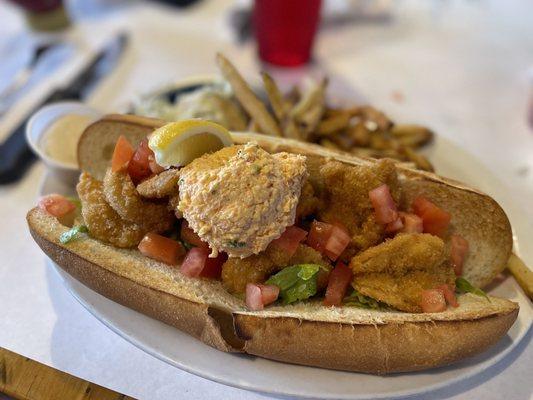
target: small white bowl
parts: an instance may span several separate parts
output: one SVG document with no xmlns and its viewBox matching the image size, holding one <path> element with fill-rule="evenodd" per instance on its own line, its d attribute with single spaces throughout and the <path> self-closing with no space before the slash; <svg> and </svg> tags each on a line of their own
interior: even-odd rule
<svg viewBox="0 0 533 400">
<path fill-rule="evenodd" d="M 80 102 L 69 101 L 67 102 L 59 102 L 47 105 L 38 110 L 29 120 L 26 126 L 26 139 L 31 149 L 45 164 L 51 173 L 55 174 L 61 180 L 67 183 L 76 183 L 79 175 L 79 168 L 77 164 L 68 163 L 55 159 L 47 154 L 42 147 L 43 143 L 42 138 L 45 133 L 52 123 L 64 116 L 69 114 L 84 115 L 91 117 L 90 123 L 104 115 L 102 113 Z"/>
</svg>

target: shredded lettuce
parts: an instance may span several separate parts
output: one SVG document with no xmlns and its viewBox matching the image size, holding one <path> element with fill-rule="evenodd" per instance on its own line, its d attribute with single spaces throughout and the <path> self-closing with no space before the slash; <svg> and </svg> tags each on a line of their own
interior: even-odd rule
<svg viewBox="0 0 533 400">
<path fill-rule="evenodd" d="M 376 309 L 389 308 L 385 305 L 372 298 L 362 294 L 354 289 L 352 293 L 343 299 L 343 304 L 346 306 L 350 306 L 368 309 Z"/>
<path fill-rule="evenodd" d="M 73 227 L 69 230 L 61 234 L 60 239 L 60 243 L 65 244 L 77 239 L 80 237 L 79 233 L 88 233 L 88 229 L 87 226 L 83 225 L 78 225 Z"/>
<path fill-rule="evenodd" d="M 280 289 L 280 295 L 283 304 L 290 304 L 297 301 L 306 299 L 316 294 L 317 290 L 317 276 L 321 267 L 316 264 L 299 264 L 293 266 L 287 267 L 269 278 L 266 282 L 266 284 L 277 285 Z"/>
<path fill-rule="evenodd" d="M 457 277 L 455 282 L 457 290 L 460 292 L 467 293 L 471 293 L 480 296 L 484 297 L 488 300 L 490 301 L 490 300 L 486 293 L 482 290 L 473 286 L 469 281 L 462 277 Z"/>
</svg>

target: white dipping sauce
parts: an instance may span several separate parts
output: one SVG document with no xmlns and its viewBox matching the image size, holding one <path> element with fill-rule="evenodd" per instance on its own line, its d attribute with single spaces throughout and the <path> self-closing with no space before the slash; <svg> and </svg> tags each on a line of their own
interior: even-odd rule
<svg viewBox="0 0 533 400">
<path fill-rule="evenodd" d="M 89 124 L 93 118 L 89 115 L 73 114 L 68 114 L 57 119 L 47 128 L 42 137 L 40 145 L 47 156 L 57 161 L 77 166 L 77 147 L 78 141 L 83 131 Z"/>
</svg>

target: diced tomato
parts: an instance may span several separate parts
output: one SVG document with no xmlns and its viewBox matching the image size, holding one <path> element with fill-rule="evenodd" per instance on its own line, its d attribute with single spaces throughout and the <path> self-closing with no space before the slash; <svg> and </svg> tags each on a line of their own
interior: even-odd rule
<svg viewBox="0 0 533 400">
<path fill-rule="evenodd" d="M 280 288 L 278 286 L 274 285 L 266 285 L 260 284 L 258 285 L 261 291 L 261 296 L 263 305 L 267 305 L 272 303 L 275 302 L 278 298 L 280 292 Z"/>
<path fill-rule="evenodd" d="M 404 212 L 399 212 L 401 219 L 403 223 L 403 227 L 400 232 L 407 233 L 423 233 L 423 221 L 418 215 Z"/>
<path fill-rule="evenodd" d="M 155 233 L 147 233 L 137 247 L 143 255 L 171 265 L 175 265 L 178 263 L 178 259 L 182 257 L 185 253 L 185 249 L 179 242 Z"/>
<path fill-rule="evenodd" d="M 404 225 L 401 218 L 399 216 L 397 219 L 392 222 L 388 223 L 385 227 L 385 232 L 388 233 L 394 233 L 400 231 L 403 227 Z"/>
<path fill-rule="evenodd" d="M 439 286 L 435 289 L 441 290 L 447 303 L 452 306 L 454 307 L 458 307 L 459 305 L 456 299 L 455 293 L 453 289 L 449 285 L 445 284 Z"/>
<path fill-rule="evenodd" d="M 210 252 L 208 248 L 194 247 L 189 250 L 185 256 L 180 268 L 180 272 L 189 277 L 199 277 L 201 273 L 204 268 Z"/>
<path fill-rule="evenodd" d="M 40 198 L 38 201 L 38 207 L 55 217 L 59 218 L 63 217 L 68 214 L 75 210 L 76 206 L 64 196 L 57 194 L 50 194 Z"/>
<path fill-rule="evenodd" d="M 413 202 L 412 207 L 415 214 L 422 218 L 423 222 L 423 231 L 430 234 L 442 237 L 446 234 L 451 218 L 450 214 L 437 206 L 423 196 L 418 196 Z"/>
<path fill-rule="evenodd" d="M 286 229 L 279 238 L 272 241 L 271 244 L 277 247 L 282 250 L 290 257 L 295 253 L 297 249 L 299 244 L 307 237 L 307 232 L 300 228 L 293 225 L 286 228 Z"/>
<path fill-rule="evenodd" d="M 134 149 L 125 136 L 121 135 L 118 139 L 115 146 L 112 158 L 111 165 L 112 171 L 116 172 L 125 170 L 128 166 L 131 159 L 134 154 Z"/>
<path fill-rule="evenodd" d="M 324 252 L 327 242 L 332 233 L 333 225 L 327 223 L 316 221 L 312 222 L 308 237 L 306 242 L 309 246 L 322 253 Z"/>
<path fill-rule="evenodd" d="M 340 306 L 353 277 L 353 274 L 350 268 L 345 264 L 339 261 L 336 266 L 329 275 L 328 285 L 325 294 L 324 305 L 329 306 Z"/>
<path fill-rule="evenodd" d="M 398 217 L 397 207 L 391 195 L 388 185 L 384 184 L 370 191 L 369 194 L 370 200 L 374 208 L 376 219 L 378 223 L 385 225 L 395 221 Z"/>
<path fill-rule="evenodd" d="M 464 260 L 467 254 L 469 249 L 469 245 L 468 241 L 461 236 L 454 233 L 451 237 L 451 259 L 454 270 L 456 275 L 458 276 L 462 275 Z"/>
<path fill-rule="evenodd" d="M 184 241 L 194 246 L 204 248 L 208 248 L 208 244 L 206 242 L 202 241 L 200 237 L 194 232 L 192 228 L 190 228 L 186 220 L 182 220 L 180 232 L 180 238 Z"/>
<path fill-rule="evenodd" d="M 250 310 L 255 311 L 263 310 L 264 308 L 261 289 L 257 284 L 247 283 L 246 288 L 245 295 L 245 299 L 246 305 Z"/>
<path fill-rule="evenodd" d="M 332 260 L 336 260 L 345 249 L 350 242 L 351 239 L 347 231 L 342 227 L 335 225 L 317 221 L 315 220 L 312 224 L 307 240 L 307 244 L 311 247 L 327 256 Z"/>
<path fill-rule="evenodd" d="M 347 231 L 342 228 L 338 226 L 333 225 L 330 236 L 327 241 L 325 246 L 324 253 L 333 261 L 337 260 L 337 259 L 342 253 L 346 248 L 351 241 L 351 238 Z"/>
<path fill-rule="evenodd" d="M 128 172 L 133 182 L 136 184 L 153 174 L 149 164 L 151 159 L 154 157 L 152 150 L 148 146 L 148 139 L 144 138 L 139 144 L 128 165 Z"/>
<path fill-rule="evenodd" d="M 429 289 L 422 292 L 420 305 L 424 313 L 428 313 L 441 312 L 446 310 L 446 303 L 443 291 L 438 289 Z"/>
<path fill-rule="evenodd" d="M 221 252 L 216 258 L 212 258 L 208 257 L 205 263 L 204 267 L 199 276 L 212 279 L 217 279 L 221 277 L 222 266 L 228 257 L 226 253 Z"/>
</svg>

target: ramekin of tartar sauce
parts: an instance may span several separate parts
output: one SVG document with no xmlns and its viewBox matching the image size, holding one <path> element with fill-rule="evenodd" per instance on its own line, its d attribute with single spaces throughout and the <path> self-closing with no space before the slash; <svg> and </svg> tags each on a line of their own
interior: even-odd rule
<svg viewBox="0 0 533 400">
<path fill-rule="evenodd" d="M 100 112 L 80 102 L 59 102 L 44 106 L 30 118 L 26 126 L 26 138 L 32 150 L 41 158 L 52 173 L 56 174 L 58 178 L 69 183 L 78 181 L 79 169 L 77 159 L 77 143 L 85 128 L 103 115 Z"/>
</svg>

